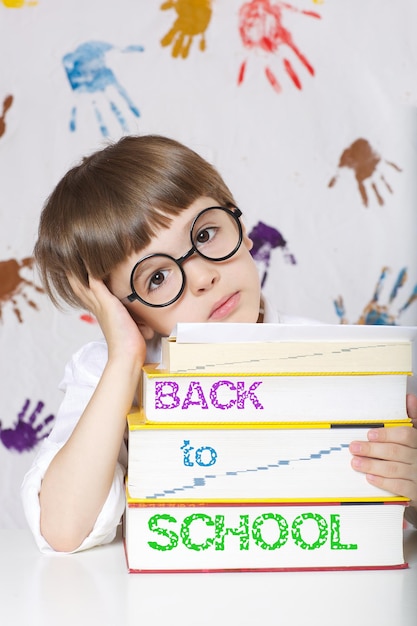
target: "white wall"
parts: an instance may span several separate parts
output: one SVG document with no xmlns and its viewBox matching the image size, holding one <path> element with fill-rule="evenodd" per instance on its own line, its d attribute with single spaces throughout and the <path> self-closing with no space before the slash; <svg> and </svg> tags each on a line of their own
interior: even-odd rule
<svg viewBox="0 0 417 626">
<path fill-rule="evenodd" d="M 57 312 L 30 281 L 36 280 L 33 271 L 21 263 L 32 254 L 42 203 L 68 167 L 106 142 L 94 113 L 93 101 L 107 123 L 110 140 L 127 132 L 166 134 L 190 145 L 218 167 L 238 200 L 250 231 L 260 222 L 281 232 L 288 246 L 272 249 L 265 290 L 281 310 L 339 324 L 333 301 L 342 295 L 348 321 L 355 324 L 372 298 L 383 267 L 389 268 L 377 302 L 370 307 L 400 324 L 417 324 L 417 301 L 399 314 L 417 284 L 416 210 L 417 90 L 417 3 L 413 0 L 339 0 L 292 0 L 293 10 L 275 0 L 254 0 L 249 3 L 258 16 L 250 30 L 239 12 L 244 0 L 179 1 L 162 11 L 162 3 L 145 0 L 59 0 L 3 0 L 0 4 L 0 112 L 4 108 L 0 124 L 0 388 L 0 526 L 24 525 L 18 490 L 23 475 L 36 452 L 36 441 L 51 425 L 36 433 L 35 428 L 58 408 L 60 400 L 58 386 L 66 360 L 81 344 L 99 335 L 98 326 L 81 318 L 82 312 Z M 90 41 L 109 44 L 103 60 L 141 115 L 132 112 L 115 84 L 102 92 L 81 93 L 71 88 L 62 59 Z M 171 46 L 161 46 L 161 39 L 171 30 L 181 6 L 189 14 L 182 27 L 195 27 L 201 14 L 192 13 L 195 6 L 212 10 L 205 32 L 205 50 L 199 49 L 200 37 L 194 37 L 187 57 L 173 58 Z M 377 168 L 363 179 L 369 203 L 366 207 L 354 174 L 362 175 L 365 165 L 359 147 L 380 158 Z M 247 46 L 238 29 L 245 25 L 245 37 L 260 35 L 262 23 L 268 25 L 269 52 Z M 402 268 L 407 270 L 406 279 L 391 304 L 388 297 Z M 125 128 L 108 109 L 112 99 L 119 104 Z M 349 167 L 339 168 L 340 157 L 351 145 Z M 39 400 L 45 405 L 32 424 L 29 419 Z M 31 403 L 18 425 L 18 417 L 27 398 Z M 72 108 L 76 107 L 76 130 L 70 130 Z M 268 81 L 265 69 L 280 85 L 280 91 Z M 292 80 L 287 70 L 289 61 L 298 79 Z M 244 62 L 244 79 L 237 83 Z M 282 25 L 277 37 L 270 33 Z M 97 54 L 97 43 L 89 44 Z"/>
</svg>

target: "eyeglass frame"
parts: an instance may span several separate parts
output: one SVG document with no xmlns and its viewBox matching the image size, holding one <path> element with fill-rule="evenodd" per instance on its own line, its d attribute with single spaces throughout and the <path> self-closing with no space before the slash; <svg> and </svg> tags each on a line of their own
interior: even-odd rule
<svg viewBox="0 0 417 626">
<path fill-rule="evenodd" d="M 187 260 L 195 253 L 207 260 L 215 262 L 220 262 L 230 259 L 239 249 L 243 240 L 243 232 L 242 225 L 239 218 L 242 216 L 242 211 L 237 207 L 232 208 L 220 206 L 213 206 L 204 209 L 195 216 L 190 227 L 190 238 L 192 246 L 189 251 L 177 259 L 165 253 L 154 253 L 144 256 L 136 262 L 131 272 L 130 279 L 130 286 L 133 292 L 120 300 L 127 300 L 131 303 L 138 301 L 147 306 L 154 308 L 163 308 L 169 306 L 175 302 L 180 298 L 184 291 L 186 283 L 186 275 L 182 265 Z M 134 287 L 134 275 L 138 266 L 144 261 L 155 256 L 168 258 L 176 264 L 180 270 L 182 278 L 182 285 L 180 290 L 176 296 L 166 303 L 160 304 L 151 304 L 139 296 Z M 198 219 L 205 213 L 214 209 L 219 209 L 225 212 L 233 218 L 237 226 L 239 235 L 238 242 L 231 253 L 217 259 L 213 259 L 200 252 L 194 244 L 192 235 L 194 227 Z"/>
</svg>

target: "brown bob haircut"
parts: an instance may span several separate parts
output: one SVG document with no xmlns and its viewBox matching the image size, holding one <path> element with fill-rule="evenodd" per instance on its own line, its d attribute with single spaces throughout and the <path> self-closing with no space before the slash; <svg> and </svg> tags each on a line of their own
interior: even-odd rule
<svg viewBox="0 0 417 626">
<path fill-rule="evenodd" d="M 172 219 L 201 196 L 210 196 L 223 206 L 234 207 L 236 201 L 215 168 L 193 151 L 175 140 L 155 135 L 127 136 L 83 159 L 81 163 L 68 171 L 47 200 L 41 215 L 38 236 L 34 252 L 44 287 L 54 304 L 59 307 L 61 299 L 71 306 L 84 307 L 71 288 L 66 275 L 71 274 L 87 285 L 89 272 L 94 278 L 106 280 L 110 272 L 130 255 L 146 247 L 159 228 L 168 228 Z"/>
</svg>

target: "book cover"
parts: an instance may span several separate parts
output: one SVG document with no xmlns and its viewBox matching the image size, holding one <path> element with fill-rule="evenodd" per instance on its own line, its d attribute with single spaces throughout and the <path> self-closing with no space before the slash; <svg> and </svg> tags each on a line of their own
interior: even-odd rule
<svg viewBox="0 0 417 626">
<path fill-rule="evenodd" d="M 379 501 L 390 499 L 398 499 L 396 495 L 371 485 L 362 474 L 351 469 L 350 441 L 366 439 L 367 426 L 358 427 L 323 425 L 313 425 L 295 428 L 290 425 L 261 425 L 254 423 L 215 425 L 148 424 L 143 412 L 138 410 L 128 414 L 128 471 L 127 484 L 131 497 L 147 500 L 204 501 L 217 500 L 314 500 L 365 499 Z M 412 425 L 410 420 L 403 425 Z"/>
<path fill-rule="evenodd" d="M 155 363 L 143 366 L 139 392 L 139 402 L 150 422 L 241 422 L 248 421 L 271 422 L 361 422 L 402 421 L 407 419 L 405 403 L 408 373 L 362 374 L 330 373 L 276 374 L 220 373 L 216 374 L 198 373 L 178 374 L 159 369 Z"/>
<path fill-rule="evenodd" d="M 404 560 L 402 530 L 405 502 L 376 503 L 300 503 L 296 505 L 279 503 L 255 504 L 198 503 L 186 506 L 173 503 L 156 503 L 152 506 L 133 499 L 128 494 L 125 518 L 125 546 L 128 568 L 131 573 L 158 573 L 315 570 L 324 569 L 360 569 L 401 568 L 408 567 Z"/>
</svg>

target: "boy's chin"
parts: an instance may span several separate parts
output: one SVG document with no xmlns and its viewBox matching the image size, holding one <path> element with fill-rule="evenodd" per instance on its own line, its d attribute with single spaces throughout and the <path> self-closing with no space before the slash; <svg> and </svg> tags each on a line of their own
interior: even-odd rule
<svg viewBox="0 0 417 626">
<path fill-rule="evenodd" d="M 262 321 L 261 315 L 258 309 L 251 311 L 240 311 L 226 319 L 222 320 L 218 320 L 221 322 L 232 323 L 257 323 Z"/>
</svg>

